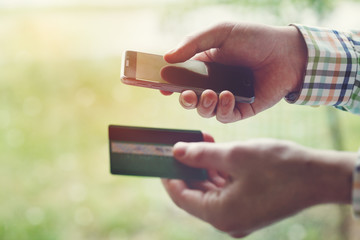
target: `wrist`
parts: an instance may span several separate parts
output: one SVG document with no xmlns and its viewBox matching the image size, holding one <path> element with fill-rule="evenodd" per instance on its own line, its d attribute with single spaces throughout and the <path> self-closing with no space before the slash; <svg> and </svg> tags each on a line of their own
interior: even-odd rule
<svg viewBox="0 0 360 240">
<path fill-rule="evenodd" d="M 288 44 L 290 62 L 292 67 L 295 74 L 295 78 L 291 82 L 288 93 L 296 92 L 300 92 L 302 87 L 306 70 L 308 56 L 306 43 L 300 31 L 294 26 L 289 26 L 288 35 Z"/>
<path fill-rule="evenodd" d="M 308 52 L 306 43 L 300 31 L 294 26 L 288 26 L 286 27 L 280 27 L 279 29 L 282 36 L 283 41 L 281 45 L 285 50 L 282 57 L 284 60 L 284 67 L 287 67 L 286 71 L 291 73 L 285 78 L 287 82 L 285 86 L 285 97 L 293 93 L 295 94 L 301 91 L 304 80 L 305 73 L 308 59 Z"/>
</svg>

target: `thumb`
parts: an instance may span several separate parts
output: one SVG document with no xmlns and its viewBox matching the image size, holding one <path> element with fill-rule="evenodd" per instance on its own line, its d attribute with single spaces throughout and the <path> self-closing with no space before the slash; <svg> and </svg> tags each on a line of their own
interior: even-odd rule
<svg viewBox="0 0 360 240">
<path fill-rule="evenodd" d="M 181 162 L 189 166 L 197 168 L 203 168 L 216 170 L 228 173 L 230 169 L 227 165 L 225 159 L 228 150 L 221 145 L 213 143 L 206 142 L 188 143 L 180 142 L 175 144 L 173 150 L 173 154 L 176 159 Z"/>
<path fill-rule="evenodd" d="M 172 63 L 183 62 L 190 59 L 198 53 L 214 48 L 217 48 L 221 46 L 233 29 L 233 24 L 220 24 L 205 30 L 192 36 L 175 49 L 170 51 L 164 55 L 164 58 L 167 62 Z"/>
</svg>

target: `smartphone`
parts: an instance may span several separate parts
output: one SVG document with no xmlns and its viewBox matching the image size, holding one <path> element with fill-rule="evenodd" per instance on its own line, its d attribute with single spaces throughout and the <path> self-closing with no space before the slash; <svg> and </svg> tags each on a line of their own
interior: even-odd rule
<svg viewBox="0 0 360 240">
<path fill-rule="evenodd" d="M 193 60 L 189 60 L 182 63 L 170 64 L 165 61 L 162 56 L 153 54 L 134 51 L 124 51 L 121 72 L 121 81 L 126 84 L 131 85 L 156 89 L 173 92 L 181 92 L 185 90 L 192 90 L 199 95 L 206 89 L 210 89 L 214 91 L 218 94 L 225 90 L 232 92 L 235 97 L 236 102 L 252 103 L 255 99 L 254 90 L 254 78 L 252 70 L 246 67 L 226 65 L 212 62 L 204 62 Z"/>
<path fill-rule="evenodd" d="M 139 176 L 170 178 L 188 180 L 206 180 L 208 175 L 205 169 L 190 167 L 181 163 L 174 158 L 172 152 L 173 145 L 179 141 L 190 142 L 195 142 L 204 141 L 202 131 L 185 130 L 150 128 L 126 126 L 109 125 L 109 132 L 110 162 L 110 169 L 112 174 Z"/>
</svg>

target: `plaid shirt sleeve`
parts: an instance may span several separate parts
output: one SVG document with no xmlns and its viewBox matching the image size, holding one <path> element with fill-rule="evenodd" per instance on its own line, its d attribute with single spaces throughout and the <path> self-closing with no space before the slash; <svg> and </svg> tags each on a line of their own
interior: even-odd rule
<svg viewBox="0 0 360 240">
<path fill-rule="evenodd" d="M 308 61 L 303 84 L 300 93 L 291 93 L 286 98 L 287 102 L 304 105 L 330 105 L 356 114 L 360 114 L 360 73 L 359 69 L 360 65 L 360 32 L 343 32 L 335 30 L 320 28 L 309 27 L 297 24 L 292 26 L 297 27 L 303 36 L 308 49 Z"/>
</svg>

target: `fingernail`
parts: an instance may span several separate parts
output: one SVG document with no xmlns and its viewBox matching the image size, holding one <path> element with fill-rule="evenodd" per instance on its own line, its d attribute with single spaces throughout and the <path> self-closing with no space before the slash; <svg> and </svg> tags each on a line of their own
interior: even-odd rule
<svg viewBox="0 0 360 240">
<path fill-rule="evenodd" d="M 219 101 L 221 101 L 221 105 L 224 107 L 225 107 L 229 104 L 230 100 L 230 99 L 226 97 L 224 98 L 223 98 Z"/>
<path fill-rule="evenodd" d="M 205 98 L 203 102 L 203 106 L 206 108 L 208 108 L 212 105 L 213 101 L 210 99 Z"/>
<path fill-rule="evenodd" d="M 175 49 L 172 49 L 166 52 L 166 55 L 174 53 L 176 51 L 176 47 Z"/>
<path fill-rule="evenodd" d="M 173 150 L 173 154 L 175 158 L 181 158 L 185 155 L 186 151 L 187 148 L 185 143 L 181 142 L 179 142 L 175 144 Z"/>
<path fill-rule="evenodd" d="M 181 99 L 181 103 L 186 107 L 191 107 L 192 105 L 192 103 L 185 101 L 187 100 Z"/>
</svg>

